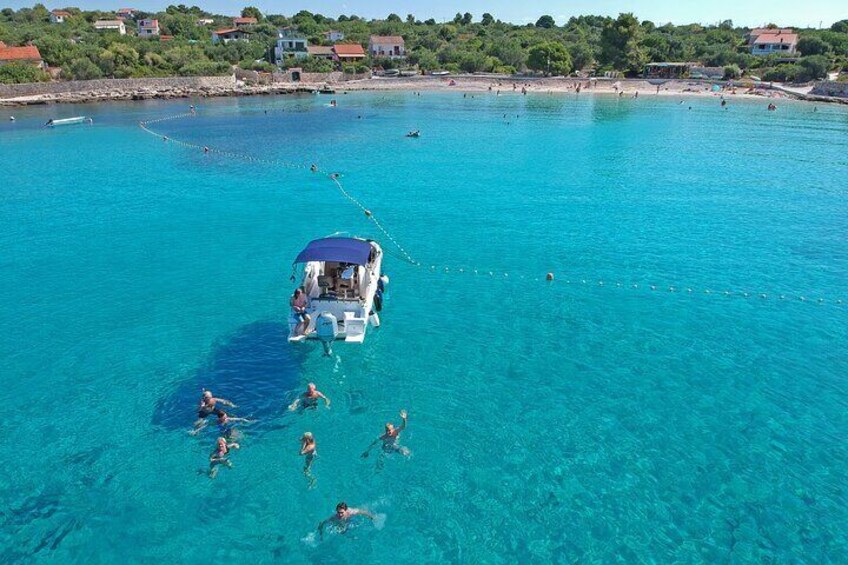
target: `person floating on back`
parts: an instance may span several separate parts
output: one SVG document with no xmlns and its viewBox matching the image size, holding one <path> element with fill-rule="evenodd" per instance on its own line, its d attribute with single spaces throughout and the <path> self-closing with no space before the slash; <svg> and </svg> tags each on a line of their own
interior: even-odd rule
<svg viewBox="0 0 848 565">
<path fill-rule="evenodd" d="M 399 445 L 399 440 L 400 434 L 407 426 L 407 414 L 406 410 L 401 410 L 399 414 L 402 420 L 401 426 L 395 427 L 393 423 L 386 423 L 384 433 L 374 440 L 362 454 L 362 458 L 367 458 L 372 448 L 382 442 L 382 448 L 384 453 L 392 453 L 397 452 L 407 457 L 410 453 L 408 448 Z"/>
<path fill-rule="evenodd" d="M 349 508 L 345 502 L 339 502 L 336 507 L 336 510 L 334 514 L 320 523 L 318 527 L 319 538 L 323 539 L 324 528 L 328 525 L 334 525 L 339 533 L 344 533 L 347 529 L 350 522 L 355 516 L 364 516 L 374 522 L 375 516 L 366 510 L 357 508 Z"/>
<path fill-rule="evenodd" d="M 207 418 L 216 412 L 216 404 L 218 403 L 232 408 L 236 408 L 235 404 L 228 400 L 214 397 L 212 392 L 208 390 L 203 390 L 198 410 L 197 419 L 194 424 L 194 429 L 189 433 L 194 436 L 207 425 Z"/>
<path fill-rule="evenodd" d="M 288 406 L 289 411 L 294 411 L 300 406 L 301 410 L 308 409 L 313 409 L 317 408 L 319 399 L 323 399 L 325 403 L 326 407 L 330 407 L 331 402 L 324 394 L 317 390 L 315 383 L 308 383 L 306 391 Z"/>
</svg>

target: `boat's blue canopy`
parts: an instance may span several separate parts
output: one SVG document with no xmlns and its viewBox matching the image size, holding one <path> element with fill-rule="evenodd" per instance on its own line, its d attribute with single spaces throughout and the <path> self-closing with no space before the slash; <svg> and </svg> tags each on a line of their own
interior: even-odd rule
<svg viewBox="0 0 848 565">
<path fill-rule="evenodd" d="M 303 263 L 311 261 L 328 261 L 341 262 L 359 265 L 367 265 L 372 248 L 369 242 L 360 239 L 340 237 L 331 237 L 311 241 L 297 256 L 294 263 Z"/>
</svg>

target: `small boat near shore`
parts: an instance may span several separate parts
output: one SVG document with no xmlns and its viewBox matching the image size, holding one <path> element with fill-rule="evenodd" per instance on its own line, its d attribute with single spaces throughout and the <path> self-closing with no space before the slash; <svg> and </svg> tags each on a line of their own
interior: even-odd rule
<svg viewBox="0 0 848 565">
<path fill-rule="evenodd" d="M 292 310 L 289 316 L 289 342 L 297 342 L 309 339 L 317 339 L 323 341 L 328 352 L 330 343 L 336 340 L 357 343 L 363 343 L 368 325 L 376 327 L 380 325 L 379 313 L 382 308 L 382 293 L 389 279 L 381 273 L 383 250 L 376 241 L 352 237 L 328 237 L 311 241 L 295 258 L 294 267 L 302 266 L 302 278 L 299 286 L 307 296 L 305 313 L 308 317 L 306 322 Z"/>
<path fill-rule="evenodd" d="M 83 116 L 79 116 L 77 117 L 68 118 L 62 119 L 51 119 L 44 125 L 47 127 L 57 127 L 61 126 L 81 124 L 86 123 L 93 123 L 93 119 Z"/>
</svg>

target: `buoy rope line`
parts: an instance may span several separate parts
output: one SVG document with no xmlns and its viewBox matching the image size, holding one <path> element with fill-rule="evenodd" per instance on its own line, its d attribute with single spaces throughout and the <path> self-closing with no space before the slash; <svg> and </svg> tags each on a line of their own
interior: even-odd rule
<svg viewBox="0 0 848 565">
<path fill-rule="evenodd" d="M 848 301 L 841 298 L 827 298 L 793 292 L 758 292 L 687 286 L 663 285 L 615 281 L 586 278 L 557 278 L 552 271 L 543 276 L 535 276 L 522 273 L 512 275 L 508 272 L 465 267 L 431 265 L 427 271 L 433 274 L 481 276 L 493 279 L 544 282 L 554 285 L 559 285 L 616 289 L 625 289 L 633 291 L 676 293 L 688 295 L 705 295 L 713 297 L 738 298 L 774 301 L 793 301 L 815 304 L 845 305 Z M 322 170 L 315 165 L 298 164 L 274 159 L 265 159 L 246 154 L 223 150 L 169 137 L 153 130 L 149 126 L 157 123 L 197 116 L 196 112 L 189 112 L 138 122 L 141 129 L 166 141 L 191 149 L 255 163 L 300 170 L 309 170 L 314 173 L 323 175 L 331 181 L 342 196 L 359 209 L 392 244 L 400 253 L 394 253 L 389 249 L 384 250 L 387 254 L 400 259 L 414 266 L 421 266 L 391 234 L 371 211 L 359 200 L 349 193 L 340 180 L 338 174 Z"/>
<path fill-rule="evenodd" d="M 173 138 L 153 130 L 149 126 L 163 122 L 197 116 L 196 112 L 188 112 L 164 117 L 152 120 L 138 122 L 141 129 L 150 134 L 162 138 L 165 142 L 173 143 L 186 148 L 203 151 L 208 154 L 215 154 L 236 159 L 265 165 L 282 167 L 290 169 L 309 170 L 314 173 L 323 175 L 331 181 L 343 197 L 360 209 L 363 213 L 374 225 L 399 251 L 403 260 L 415 266 L 420 265 L 397 240 L 371 211 L 359 200 L 347 191 L 339 179 L 339 174 L 322 170 L 316 165 L 297 164 L 276 159 L 265 159 L 246 154 L 223 150 L 208 146 Z"/>
</svg>

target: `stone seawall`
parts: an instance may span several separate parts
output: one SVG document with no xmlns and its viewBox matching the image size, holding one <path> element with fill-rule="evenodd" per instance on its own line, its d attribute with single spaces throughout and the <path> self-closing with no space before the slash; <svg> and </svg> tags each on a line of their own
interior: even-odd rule
<svg viewBox="0 0 848 565">
<path fill-rule="evenodd" d="M 0 84 L 0 98 L 8 98 L 44 95 L 54 95 L 113 92 L 162 92 L 182 90 L 194 90 L 199 91 L 234 88 L 236 79 L 232 76 L 220 77 L 178 77 L 156 78 L 122 79 L 106 79 L 86 81 L 74 81 L 16 84 Z"/>
<path fill-rule="evenodd" d="M 848 82 L 822 81 L 823 82 L 817 83 L 810 93 L 812 95 L 833 97 L 844 98 L 848 98 Z"/>
</svg>

